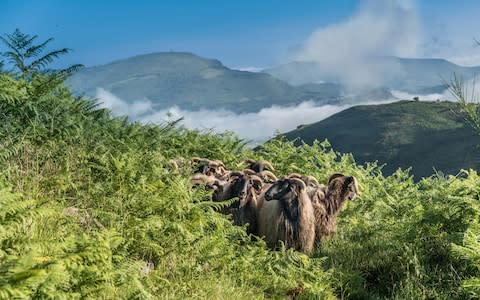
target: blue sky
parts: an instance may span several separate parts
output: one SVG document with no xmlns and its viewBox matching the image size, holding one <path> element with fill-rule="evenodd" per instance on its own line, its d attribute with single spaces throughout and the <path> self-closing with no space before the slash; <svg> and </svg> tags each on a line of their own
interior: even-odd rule
<svg viewBox="0 0 480 300">
<path fill-rule="evenodd" d="M 220 1 L 173 0 L 153 1 L 109 1 L 1 0 L 0 5 L 0 33 L 10 33 L 17 27 L 26 33 L 37 34 L 43 39 L 54 37 L 53 48 L 68 47 L 74 49 L 73 53 L 62 59 L 63 64 L 82 63 L 88 66 L 105 63 L 138 54 L 161 51 L 189 51 L 205 57 L 216 58 L 231 67 L 264 67 L 274 65 L 298 58 L 299 49 L 303 53 L 305 42 L 312 39 L 312 33 L 333 26 L 347 23 L 359 15 L 375 16 L 375 11 L 382 15 L 386 9 L 406 10 L 415 26 L 407 26 L 409 31 L 402 32 L 401 36 L 412 40 L 405 43 L 401 40 L 395 40 L 397 47 L 387 47 L 379 54 L 406 55 L 421 57 L 444 57 L 465 65 L 480 64 L 480 48 L 474 46 L 473 38 L 480 38 L 480 2 L 475 0 L 450 1 L 446 0 L 420 0 L 416 1 L 398 0 L 365 0 L 319 1 L 312 0 L 282 1 L 264 0 Z M 394 12 L 388 28 L 403 28 L 406 24 L 398 23 L 397 16 Z M 369 28 L 352 36 L 370 36 Z M 374 44 L 369 46 L 382 48 L 392 40 L 386 39 L 381 46 Z M 348 31 L 347 38 L 353 33 Z"/>
</svg>

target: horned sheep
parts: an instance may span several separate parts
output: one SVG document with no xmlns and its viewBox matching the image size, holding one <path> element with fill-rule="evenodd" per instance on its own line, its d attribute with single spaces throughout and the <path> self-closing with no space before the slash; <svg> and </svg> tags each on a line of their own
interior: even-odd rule
<svg viewBox="0 0 480 300">
<path fill-rule="evenodd" d="M 333 175 L 329 178 L 327 190 L 321 190 L 315 194 L 311 198 L 315 216 L 315 223 L 316 241 L 319 242 L 324 237 L 330 236 L 336 232 L 337 224 L 337 216 L 346 200 L 354 200 L 355 197 L 361 194 L 357 180 L 354 176 L 346 176 L 338 173 Z"/>
<path fill-rule="evenodd" d="M 293 248 L 306 254 L 310 255 L 313 249 L 315 234 L 314 224 L 315 218 L 312 204 L 306 192 L 306 186 L 304 182 L 297 178 L 283 178 L 272 185 L 265 191 L 264 196 L 258 208 L 257 216 L 258 228 L 258 234 L 265 237 L 267 244 L 271 247 L 277 247 L 282 240 L 287 248 Z"/>
</svg>

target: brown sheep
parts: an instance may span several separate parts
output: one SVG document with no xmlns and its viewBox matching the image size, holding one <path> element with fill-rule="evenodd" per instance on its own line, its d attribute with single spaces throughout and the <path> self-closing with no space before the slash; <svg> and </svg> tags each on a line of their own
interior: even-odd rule
<svg viewBox="0 0 480 300">
<path fill-rule="evenodd" d="M 360 192 L 356 178 L 352 176 L 345 176 L 342 174 L 335 174 L 330 177 L 326 190 L 321 188 L 315 194 L 310 197 L 313 205 L 315 216 L 315 223 L 316 241 L 319 242 L 324 237 L 328 237 L 335 233 L 337 225 L 336 222 L 338 213 L 339 213 L 346 200 L 353 200 Z"/>
<path fill-rule="evenodd" d="M 214 186 L 215 191 L 212 196 L 212 201 L 223 201 L 237 197 L 238 197 L 238 200 L 222 210 L 223 213 L 232 215 L 234 224 L 241 226 L 248 224 L 247 229 L 247 233 L 256 233 L 257 229 L 256 202 L 256 198 L 261 189 L 263 183 L 260 178 L 254 175 L 248 175 L 238 171 L 236 172 L 231 172 L 227 181 L 215 181 Z"/>
<path fill-rule="evenodd" d="M 210 188 L 215 188 L 216 186 L 220 186 L 227 183 L 225 182 L 227 181 L 218 178 L 212 175 L 207 175 L 199 173 L 197 173 L 192 176 L 191 180 L 191 184 L 194 186 L 201 185 L 205 185 Z"/>
<path fill-rule="evenodd" d="M 248 160 L 244 160 L 242 163 L 247 165 L 247 168 L 252 170 L 256 172 L 257 173 L 259 173 L 265 170 L 271 171 L 275 171 L 275 170 L 270 162 L 263 160 L 255 161 L 257 160 L 250 159 L 246 159 Z"/>
<path fill-rule="evenodd" d="M 257 212 L 258 232 L 259 236 L 264 236 L 267 243 L 270 247 L 278 247 L 279 241 L 283 241 L 287 248 L 293 248 L 306 254 L 310 255 L 313 249 L 315 234 L 315 219 L 312 204 L 306 192 L 306 186 L 304 182 L 297 178 L 284 178 L 272 184 L 264 194 L 264 199 L 260 199 L 259 207 Z"/>
<path fill-rule="evenodd" d="M 227 172 L 227 170 L 224 164 L 224 163 L 219 160 L 212 160 L 204 158 L 194 157 L 191 160 L 192 164 L 194 167 L 194 173 L 196 174 L 200 174 L 220 176 L 224 176 Z"/>
</svg>

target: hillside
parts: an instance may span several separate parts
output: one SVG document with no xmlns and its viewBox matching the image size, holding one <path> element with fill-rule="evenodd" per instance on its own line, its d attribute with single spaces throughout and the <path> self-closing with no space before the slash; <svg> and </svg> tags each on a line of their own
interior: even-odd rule
<svg viewBox="0 0 480 300">
<path fill-rule="evenodd" d="M 193 110 L 204 108 L 210 109 L 217 108 L 229 109 L 238 112 L 255 111 L 274 104 L 281 105 L 292 105 L 308 100 L 321 101 L 326 98 L 323 94 L 294 87 L 265 73 L 256 73 L 229 69 L 217 60 L 203 58 L 190 53 L 170 52 L 163 52 L 137 56 L 103 65 L 84 69 L 79 72 L 69 79 L 68 83 L 76 93 L 85 93 L 90 96 L 95 96 L 97 87 L 103 88 L 128 102 L 148 98 L 153 102 L 156 108 L 164 108 L 176 105 L 182 108 Z"/>
<path fill-rule="evenodd" d="M 334 148 L 342 152 L 352 152 L 358 163 L 363 163 L 377 160 L 381 163 L 386 163 L 384 170 L 388 175 L 399 167 L 404 168 L 413 167 L 413 173 L 417 176 L 429 176 L 434 169 L 450 174 L 455 174 L 461 169 L 480 169 L 480 137 L 474 133 L 459 115 L 453 112 L 455 104 L 451 102 L 423 102 L 401 101 L 395 103 L 379 105 L 357 106 L 338 113 L 320 122 L 304 126 L 284 135 L 290 140 L 299 138 L 310 144 L 316 139 L 321 140 L 328 139 Z"/>
<path fill-rule="evenodd" d="M 466 80 L 470 79 L 476 74 L 480 73 L 480 67 L 463 67 L 455 64 L 444 59 L 422 59 L 390 57 L 380 57 L 372 60 L 371 64 L 372 68 L 381 67 L 390 71 L 385 75 L 383 84 L 385 88 L 404 91 L 412 93 L 426 94 L 434 92 L 438 93 L 443 92 L 446 88 L 443 84 L 443 79 L 448 80 L 455 74 L 462 77 Z M 314 62 L 296 61 L 265 70 L 263 71 L 293 85 L 299 85 L 322 82 L 337 82 L 339 79 L 329 74 L 328 70 L 323 69 L 320 65 Z"/>
<path fill-rule="evenodd" d="M 339 154 L 324 143 L 297 147 L 291 142 L 273 140 L 254 152 L 233 135 L 190 130 L 171 124 L 154 125 L 129 122 L 126 118 L 112 117 L 108 110 L 100 109 L 89 99 L 76 97 L 50 74 L 34 74 L 31 82 L 0 73 L 0 299 L 353 299 L 478 299 L 480 295 L 480 211 L 479 198 L 480 177 L 475 171 L 465 172 L 459 177 L 431 177 L 416 183 L 402 170 L 386 178 L 375 165 L 359 166 L 346 154 Z M 194 156 L 222 160 L 229 169 L 237 169 L 246 158 L 270 160 L 279 178 L 295 172 L 313 176 L 325 184 L 332 173 L 340 172 L 358 178 L 362 195 L 345 204 L 339 215 L 337 233 L 317 245 L 311 257 L 283 247 L 271 250 L 262 239 L 247 234 L 245 228 L 233 225 L 231 216 L 220 213 L 233 202 L 214 202 L 210 200 L 212 191 L 191 186 L 192 169 L 186 165 L 176 170 L 172 169 L 171 159 L 183 158 L 187 161 Z M 390 114 L 420 107 L 430 120 L 423 123 L 423 127 L 456 128 L 458 122 L 446 120 L 443 116 L 451 105 L 447 103 L 417 106 L 402 101 Z M 360 119 L 334 129 L 347 135 L 366 119 Z M 378 115 L 385 117 L 384 106 L 378 106 Z"/>
</svg>

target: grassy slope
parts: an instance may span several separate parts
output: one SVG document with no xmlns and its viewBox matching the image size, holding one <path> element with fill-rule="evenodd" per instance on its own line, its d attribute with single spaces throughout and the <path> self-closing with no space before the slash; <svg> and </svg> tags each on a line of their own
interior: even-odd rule
<svg viewBox="0 0 480 300">
<path fill-rule="evenodd" d="M 236 137 L 187 130 L 171 125 L 154 126 L 132 123 L 120 118 L 112 118 L 107 111 L 95 109 L 89 101 L 73 98 L 69 91 L 61 87 L 47 93 L 41 92 L 44 81 L 35 79 L 33 84 L 19 81 L 0 74 L 0 275 L 0 299 L 183 299 L 190 298 L 213 299 L 239 299 L 286 298 L 293 295 L 309 299 L 474 299 L 480 297 L 480 177 L 473 170 L 458 177 L 433 177 L 414 183 L 408 173 L 401 171 L 385 178 L 377 165 L 357 166 L 351 155 L 339 155 L 325 143 L 295 147 L 291 142 L 275 140 L 252 153 Z M 363 194 L 344 208 L 340 215 L 337 234 L 317 247 L 311 259 L 290 250 L 269 251 L 262 241 L 247 236 L 244 229 L 233 226 L 228 218 L 216 212 L 223 205 L 209 201 L 208 191 L 190 188 L 190 169 L 173 172 L 167 167 L 169 158 L 199 156 L 223 160 L 230 169 L 247 157 L 271 160 L 279 176 L 294 172 L 313 175 L 323 182 L 335 171 L 358 177 Z"/>
<path fill-rule="evenodd" d="M 334 148 L 342 152 L 352 152 L 358 162 L 363 163 L 377 160 L 381 163 L 387 163 L 384 169 L 386 173 L 390 174 L 399 167 L 405 169 L 412 166 L 414 174 L 418 176 L 427 176 L 433 173 L 433 168 L 449 174 L 455 174 L 462 168 L 480 169 L 480 150 L 477 146 L 480 142 L 480 138 L 472 131 L 459 114 L 454 113 L 455 104 L 448 102 L 423 102 L 402 101 L 391 104 L 353 107 L 320 122 L 308 125 L 284 135 L 289 139 L 299 138 L 310 144 L 315 139 L 322 140 L 326 138 L 330 141 Z"/>
</svg>

